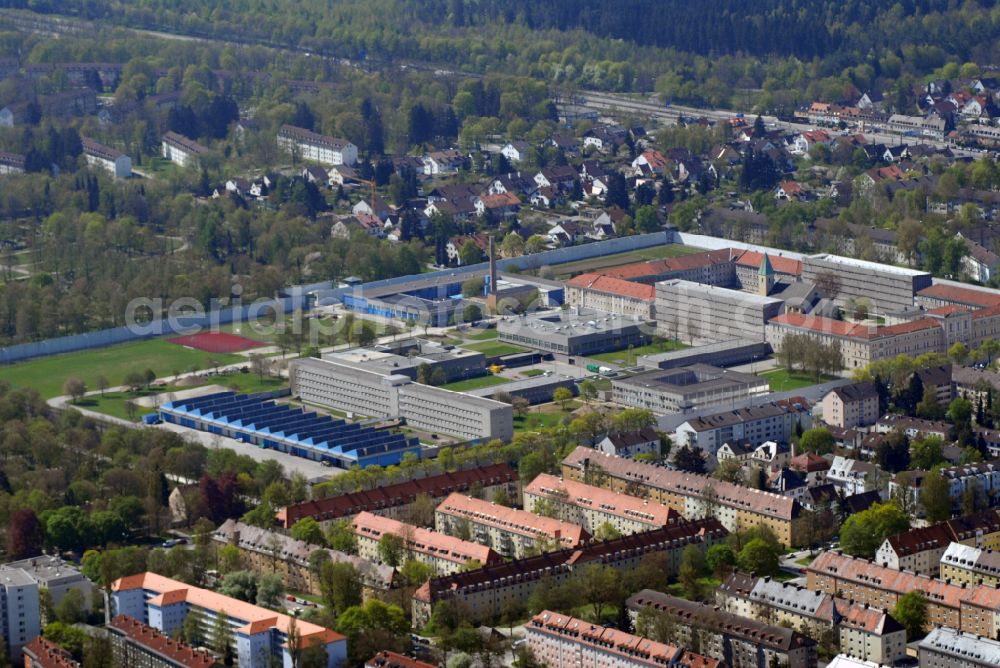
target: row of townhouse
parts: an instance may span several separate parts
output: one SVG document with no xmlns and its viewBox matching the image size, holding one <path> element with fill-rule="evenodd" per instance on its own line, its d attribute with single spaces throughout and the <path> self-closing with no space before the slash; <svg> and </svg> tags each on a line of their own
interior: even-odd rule
<svg viewBox="0 0 1000 668">
<path fill-rule="evenodd" d="M 350 518 L 364 511 L 405 521 L 410 519 L 411 511 L 418 498 L 425 497 L 438 503 L 456 491 L 466 495 L 492 498 L 499 493 L 510 498 L 518 498 L 520 494 L 517 470 L 505 463 L 501 463 L 443 473 L 422 478 L 418 477 L 401 482 L 326 498 L 307 501 L 285 507 L 276 513 L 277 520 L 282 528 L 289 529 L 298 521 L 308 517 L 316 520 L 326 529 L 335 521 Z"/>
<path fill-rule="evenodd" d="M 853 557 L 834 551 L 828 551 L 819 555 L 807 568 L 807 585 L 809 589 L 886 610 L 893 609 L 901 596 L 912 591 L 923 591 L 927 606 L 926 631 L 938 626 L 944 626 L 996 639 L 1000 633 L 1000 590 L 986 585 L 970 586 L 948 582 L 911 572 L 892 569 L 861 558 Z"/>
<path fill-rule="evenodd" d="M 577 448 L 562 461 L 562 475 L 565 480 L 574 480 L 659 503 L 671 508 L 687 519 L 715 516 L 728 531 L 738 531 L 760 526 L 768 527 L 784 545 L 799 545 L 802 541 L 802 508 L 798 502 L 787 496 L 749 488 L 697 475 L 603 453 L 583 446 Z"/>
<path fill-rule="evenodd" d="M 984 495 L 991 506 L 997 505 L 1000 498 L 1000 463 L 982 463 L 952 466 L 940 469 L 940 474 L 948 484 L 950 497 L 955 507 L 967 489 Z M 918 515 L 924 514 L 920 498 L 921 485 L 926 472 L 915 470 L 903 472 L 894 476 L 889 483 L 889 498 L 905 498 L 917 511 Z"/>
<path fill-rule="evenodd" d="M 875 561 L 886 567 L 934 576 L 939 574 L 941 561 L 951 545 L 958 545 L 989 550 L 1000 548 L 1000 515 L 994 509 L 980 512 L 928 526 L 915 528 L 886 538 L 876 552 Z"/>
<path fill-rule="evenodd" d="M 226 546 L 233 546 L 238 549 L 243 567 L 256 573 L 277 573 L 288 589 L 318 595 L 322 594 L 319 577 L 312 565 L 313 555 L 318 551 L 323 551 L 332 562 L 347 563 L 354 567 L 360 576 L 365 597 L 381 597 L 400 583 L 394 568 L 378 563 L 375 558 L 352 555 L 297 540 L 286 534 L 243 523 L 229 518 L 213 532 L 211 537 L 219 549 Z"/>
<path fill-rule="evenodd" d="M 794 630 L 723 610 L 716 606 L 696 601 L 690 601 L 645 588 L 626 600 L 626 608 L 634 626 L 643 610 L 662 617 L 667 628 L 671 629 L 672 636 L 669 640 L 681 646 L 697 646 L 701 652 L 714 659 L 724 662 L 732 668 L 767 668 L 776 665 L 792 668 L 815 668 L 817 659 L 817 645 L 816 641 Z"/>
<path fill-rule="evenodd" d="M 604 668 L 724 668 L 725 662 L 683 649 L 679 646 L 652 641 L 611 627 L 606 627 L 547 610 L 533 617 L 524 627 L 526 641 L 539 663 L 550 668 L 579 668 L 584 665 Z"/>
<path fill-rule="evenodd" d="M 393 535 L 401 538 L 403 555 L 400 563 L 412 559 L 430 566 L 436 575 L 446 575 L 461 571 L 472 565 L 492 565 L 502 561 L 502 557 L 489 547 L 430 530 L 363 511 L 354 517 L 352 524 L 357 540 L 359 556 L 377 562 L 384 560 L 380 549 L 384 536 Z"/>
<path fill-rule="evenodd" d="M 161 137 L 161 154 L 164 159 L 174 162 L 182 167 L 195 166 L 202 155 L 209 153 L 208 148 L 189 138 L 172 131 L 168 131 Z"/>
<path fill-rule="evenodd" d="M 648 555 L 661 555 L 666 558 L 656 562 L 666 570 L 665 575 L 671 577 L 677 574 L 684 549 L 692 543 L 706 549 L 726 539 L 729 533 L 716 518 L 692 521 L 681 521 L 663 528 L 604 541 L 593 541 L 572 549 L 562 549 L 479 569 L 431 579 L 414 593 L 412 616 L 415 627 L 421 627 L 429 621 L 434 605 L 443 600 L 450 600 L 468 621 L 475 623 L 496 619 L 512 605 L 524 605 L 538 586 L 557 586 L 576 581 L 589 565 L 596 563 L 624 572 L 633 569 Z"/>
<path fill-rule="evenodd" d="M 118 150 L 104 145 L 92 139 L 85 137 L 81 137 L 82 151 L 89 166 L 101 168 L 116 178 L 129 178 L 132 174 L 132 165 L 130 157 Z"/>
<path fill-rule="evenodd" d="M 435 527 L 437 531 L 487 546 L 506 557 L 518 559 L 552 549 L 572 549 L 588 541 L 592 535 L 578 525 L 552 518 L 455 493 L 442 501 L 435 511 Z"/>
<path fill-rule="evenodd" d="M 307 129 L 286 124 L 280 127 L 277 134 L 277 143 L 280 148 L 293 154 L 304 160 L 311 161 L 326 165 L 345 165 L 350 166 L 356 163 L 358 159 L 358 147 L 348 140 L 326 136 Z"/>
<path fill-rule="evenodd" d="M 542 473 L 523 489 L 523 507 L 537 512 L 540 506 L 549 506 L 556 517 L 564 521 L 581 526 L 593 536 L 605 524 L 610 525 L 620 534 L 631 534 L 663 527 L 680 519 L 679 512 L 662 504 L 579 482 Z"/>
<path fill-rule="evenodd" d="M 716 602 L 722 609 L 740 616 L 772 624 L 798 629 L 814 638 L 820 638 L 830 631 L 835 635 L 840 652 L 863 661 L 869 661 L 881 665 L 893 665 L 906 654 L 906 629 L 887 611 L 867 604 L 857 603 L 787 582 L 737 572 L 730 575 L 716 591 Z"/>
</svg>

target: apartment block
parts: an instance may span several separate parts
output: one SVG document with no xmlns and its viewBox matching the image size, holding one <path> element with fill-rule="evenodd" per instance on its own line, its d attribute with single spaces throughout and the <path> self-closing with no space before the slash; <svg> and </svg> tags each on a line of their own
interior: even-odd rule
<svg viewBox="0 0 1000 668">
<path fill-rule="evenodd" d="M 289 362 L 289 374 L 292 393 L 306 402 L 370 417 L 405 417 L 411 427 L 472 440 L 477 438 L 509 440 L 513 437 L 513 414 L 510 404 L 417 383 L 405 375 L 382 373 L 325 359 L 302 358 Z"/>
<path fill-rule="evenodd" d="M 947 481 L 949 488 L 949 496 L 956 507 L 966 489 L 977 488 L 989 499 L 993 499 L 1000 495 L 1000 464 L 987 462 L 975 464 L 953 466 L 941 469 L 940 474 Z M 925 471 L 910 471 L 907 476 L 894 476 L 889 483 L 889 496 L 906 494 L 920 515 L 924 513 L 920 498 L 919 490 Z"/>
<path fill-rule="evenodd" d="M 313 132 L 307 129 L 289 125 L 282 125 L 277 134 L 277 145 L 284 150 L 296 154 L 300 159 L 331 166 L 338 165 L 354 165 L 358 159 L 358 150 L 357 146 L 345 139 L 331 137 Z"/>
<path fill-rule="evenodd" d="M 669 469 L 659 466 L 598 452 L 587 447 L 578 447 L 562 461 L 562 474 L 564 479 L 578 481 L 657 502 L 670 507 L 689 520 L 712 514 L 728 531 L 736 531 L 758 526 L 767 526 L 785 545 L 799 545 L 801 541 L 801 527 L 802 509 L 798 502 L 790 497 L 736 485 L 707 477 Z"/>
<path fill-rule="evenodd" d="M 196 164 L 200 156 L 208 152 L 208 148 L 191 139 L 172 131 L 169 131 L 162 136 L 161 143 L 161 153 L 163 158 L 176 163 L 183 167 L 192 166 Z"/>
<path fill-rule="evenodd" d="M 770 386 L 766 379 L 754 375 L 702 364 L 697 364 L 669 370 L 653 370 L 623 378 L 612 379 L 612 402 L 622 405 L 650 410 L 658 414 L 683 413 L 697 408 L 727 405 L 753 398 L 767 396 Z"/>
<path fill-rule="evenodd" d="M 788 444 L 799 425 L 804 430 L 810 429 L 812 422 L 812 415 L 807 402 L 803 399 L 788 399 L 775 402 L 705 415 L 686 421 L 674 430 L 674 443 L 678 446 L 684 445 L 701 449 L 708 458 L 714 458 L 717 451 L 723 444 L 739 442 L 754 447 L 770 441 Z"/>
<path fill-rule="evenodd" d="M 668 577 L 677 575 L 683 550 L 688 544 L 696 544 L 706 549 L 727 538 L 728 532 L 716 518 L 693 521 L 682 521 L 663 528 L 604 541 L 593 541 L 574 549 L 563 549 L 476 570 L 431 579 L 415 592 L 413 598 L 413 622 L 418 627 L 428 622 L 435 603 L 446 599 L 454 602 L 470 622 L 476 623 L 497 618 L 509 603 L 525 604 L 538 586 L 557 586 L 576 581 L 590 564 L 598 563 L 623 572 L 635 568 L 648 554 L 663 555 L 660 563 Z"/>
<path fill-rule="evenodd" d="M 37 636 L 23 647 L 24 663 L 24 668 L 80 668 L 80 664 L 72 658 L 71 654 L 59 645 L 41 636 Z"/>
<path fill-rule="evenodd" d="M 825 395 L 821 403 L 823 420 L 826 424 L 844 429 L 873 425 L 878 419 L 880 414 L 879 405 L 879 394 L 874 384 L 865 382 L 842 386 L 834 389 Z"/>
<path fill-rule="evenodd" d="M 90 611 L 95 589 L 91 581 L 87 578 L 71 563 L 55 555 L 41 555 L 39 556 L 4 564 L 1 568 L 12 569 L 20 569 L 26 573 L 41 587 L 48 591 L 53 605 L 58 605 L 69 591 L 77 590 L 81 593 L 85 609 Z"/>
<path fill-rule="evenodd" d="M 826 295 L 844 306 L 850 299 L 866 300 L 875 310 L 885 312 L 912 308 L 916 292 L 931 286 L 933 277 L 927 272 L 907 269 L 879 263 L 826 254 L 804 256 L 802 264 L 802 280 L 823 285 L 829 281 L 823 280 L 829 276 L 834 276 L 838 286 L 836 294 Z"/>
<path fill-rule="evenodd" d="M 430 530 L 366 512 L 357 514 L 352 523 L 357 538 L 359 555 L 374 562 L 382 561 L 379 549 L 381 538 L 386 535 L 394 535 L 402 538 L 405 557 L 403 561 L 413 559 L 432 567 L 437 575 L 446 575 L 463 570 L 474 562 L 480 565 L 490 565 L 501 562 L 502 558 L 491 548 Z"/>
<path fill-rule="evenodd" d="M 410 520 L 410 511 L 418 497 L 425 496 L 439 502 L 454 492 L 486 498 L 492 498 L 499 492 L 512 499 L 519 497 L 518 471 L 505 463 L 501 463 L 418 478 L 413 478 L 402 482 L 327 498 L 308 501 L 286 507 L 277 512 L 276 517 L 282 528 L 289 529 L 300 519 L 310 516 L 326 528 L 335 520 L 349 518 L 364 511 L 405 521 Z"/>
<path fill-rule="evenodd" d="M 647 609 L 666 617 L 673 629 L 674 636 L 671 640 L 681 646 L 698 645 L 703 653 L 733 668 L 765 668 L 776 665 L 792 668 L 815 668 L 817 660 L 817 645 L 816 641 L 794 630 L 727 612 L 705 603 L 683 599 L 646 588 L 626 600 L 626 608 L 634 625 L 640 612 Z"/>
<path fill-rule="evenodd" d="M 286 534 L 243 523 L 230 518 L 212 533 L 212 539 L 218 547 L 233 545 L 239 549 L 242 563 L 247 569 L 257 573 L 278 573 L 288 589 L 321 595 L 319 578 L 310 565 L 310 557 L 317 549 L 326 552 L 331 561 L 347 563 L 353 566 L 360 575 L 366 596 L 377 596 L 393 588 L 397 583 L 397 575 L 394 569 L 373 559 L 348 554 L 297 540 Z"/>
<path fill-rule="evenodd" d="M 41 623 L 39 589 L 38 582 L 23 569 L 0 567 L 0 628 L 6 648 L 7 654 L 14 662 L 20 662 L 22 647 L 41 633 Z"/>
<path fill-rule="evenodd" d="M 659 503 L 571 480 L 542 473 L 523 489 L 523 507 L 538 512 L 539 506 L 549 506 L 558 519 L 583 527 L 592 536 L 605 524 L 609 525 L 621 534 L 630 534 L 667 526 L 680 518 L 679 513 L 671 508 Z"/>
<path fill-rule="evenodd" d="M 801 630 L 809 629 L 808 635 L 815 638 L 829 631 L 836 633 L 841 651 L 852 657 L 880 665 L 892 665 L 906 655 L 906 629 L 885 610 L 865 604 L 856 603 L 821 592 L 766 577 L 760 578 L 742 573 L 733 573 L 716 591 L 716 602 L 725 610 L 740 616 Z"/>
<path fill-rule="evenodd" d="M 526 640 L 539 663 L 550 668 L 578 668 L 583 665 L 605 668 L 658 668 L 680 666 L 688 668 L 718 668 L 723 665 L 720 661 L 685 650 L 677 646 L 656 642 L 615 629 L 597 625 L 550 611 L 544 611 L 531 619 L 524 627 Z"/>
<path fill-rule="evenodd" d="M 215 642 L 216 629 L 225 627 L 233 645 L 231 649 L 240 668 L 270 668 L 275 660 L 287 667 L 293 665 L 287 646 L 291 620 L 289 616 L 149 572 L 119 578 L 113 583 L 111 589 L 112 614 L 129 616 L 152 627 L 168 636 L 178 633 L 188 615 L 196 610 L 203 622 L 202 629 L 209 643 Z M 336 668 L 347 660 L 346 636 L 304 620 L 298 620 L 295 629 L 302 648 L 318 644 L 326 650 L 327 668 Z"/>
<path fill-rule="evenodd" d="M 104 145 L 90 138 L 81 137 L 83 153 L 88 165 L 102 169 L 109 173 L 116 178 L 129 178 L 132 174 L 132 165 L 130 157 L 120 151 Z"/>
<path fill-rule="evenodd" d="M 942 523 L 930 526 L 918 528 L 886 538 L 876 553 L 875 561 L 884 566 L 898 570 L 905 570 L 934 577 L 938 576 L 940 560 L 951 542 L 950 533 Z"/>
<path fill-rule="evenodd" d="M 26 160 L 24 155 L 0 151 L 0 175 L 21 174 L 25 172 L 25 168 Z"/>
<path fill-rule="evenodd" d="M 1000 664 L 1000 642 L 985 639 L 975 634 L 962 632 L 949 628 L 935 628 L 918 644 L 918 659 L 920 668 L 981 668 L 993 667 Z"/>
<path fill-rule="evenodd" d="M 463 495 L 456 492 L 444 500 L 435 510 L 435 526 L 437 531 L 455 536 L 459 536 L 491 548 L 503 556 L 518 559 L 552 549 L 573 549 L 592 537 L 581 526 Z"/>
<path fill-rule="evenodd" d="M 1000 628 L 1000 589 L 984 585 L 966 586 L 904 571 L 898 571 L 866 560 L 845 555 L 832 551 L 828 551 L 819 555 L 807 568 L 807 588 L 882 609 L 893 610 L 899 597 L 911 591 L 922 591 L 927 601 L 927 630 L 938 626 L 946 626 L 996 639 Z"/>
<path fill-rule="evenodd" d="M 941 579 L 971 586 L 980 583 L 994 587 L 1000 586 L 1000 553 L 992 550 L 986 550 L 958 543 L 951 543 L 942 555 L 939 565 L 939 575 Z"/>
<path fill-rule="evenodd" d="M 566 303 L 573 307 L 578 307 L 625 315 L 638 316 L 645 320 L 654 320 L 655 288 L 651 285 L 637 283 L 595 273 L 588 273 L 577 276 L 566 282 Z"/>
<path fill-rule="evenodd" d="M 133 618 L 123 615 L 118 615 L 108 624 L 107 629 L 111 638 L 112 648 L 115 665 L 131 668 L 214 668 L 224 665 L 207 652 L 196 649 L 165 634 Z"/>
<path fill-rule="evenodd" d="M 657 283 L 655 309 L 658 333 L 662 336 L 687 341 L 723 341 L 737 338 L 745 340 L 764 340 L 766 323 L 782 311 L 783 303 L 780 299 L 709 285 L 674 279 Z"/>
</svg>

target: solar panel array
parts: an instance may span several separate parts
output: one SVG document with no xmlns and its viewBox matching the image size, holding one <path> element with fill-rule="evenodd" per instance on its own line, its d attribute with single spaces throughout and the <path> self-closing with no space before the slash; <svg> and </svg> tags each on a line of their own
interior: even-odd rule
<svg viewBox="0 0 1000 668">
<path fill-rule="evenodd" d="M 419 452 L 419 440 L 402 434 L 379 430 L 274 401 L 270 393 L 243 394 L 227 391 L 166 403 L 159 408 L 163 421 L 229 437 L 314 460 L 327 460 L 341 466 L 396 463 L 408 451 Z"/>
</svg>

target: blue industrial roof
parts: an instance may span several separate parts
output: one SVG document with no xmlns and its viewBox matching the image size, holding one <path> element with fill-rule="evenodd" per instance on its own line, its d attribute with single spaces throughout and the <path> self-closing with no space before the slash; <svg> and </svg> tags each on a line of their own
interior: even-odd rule
<svg viewBox="0 0 1000 668">
<path fill-rule="evenodd" d="M 211 422 L 245 432 L 251 432 L 262 438 L 277 439 L 316 451 L 355 460 L 380 453 L 415 447 L 416 443 L 402 434 L 382 431 L 326 415 L 322 415 L 284 404 L 276 404 L 269 393 L 241 394 L 227 391 L 166 403 L 161 406 L 161 411 Z"/>
</svg>

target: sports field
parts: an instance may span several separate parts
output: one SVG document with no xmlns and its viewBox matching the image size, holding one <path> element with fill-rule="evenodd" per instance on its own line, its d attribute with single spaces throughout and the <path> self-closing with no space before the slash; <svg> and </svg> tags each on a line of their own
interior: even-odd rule
<svg viewBox="0 0 1000 668">
<path fill-rule="evenodd" d="M 165 339 L 152 339 L 145 341 L 118 345 L 100 349 L 82 351 L 32 360 L 8 366 L 0 366 L 0 381 L 8 382 L 14 387 L 31 387 L 37 389 L 43 399 L 61 395 L 64 382 L 68 377 L 77 377 L 84 381 L 89 390 L 97 390 L 97 379 L 103 375 L 112 387 L 120 385 L 128 372 L 150 369 L 159 377 L 172 375 L 176 372 L 186 372 L 196 367 L 203 370 L 218 365 L 225 365 L 245 361 L 245 357 L 233 354 L 202 352 L 171 343 Z"/>
<path fill-rule="evenodd" d="M 233 353 L 265 346 L 265 343 L 231 333 L 221 332 L 199 332 L 199 333 L 176 337 L 168 339 L 168 342 L 202 351 L 213 353 Z"/>
</svg>

